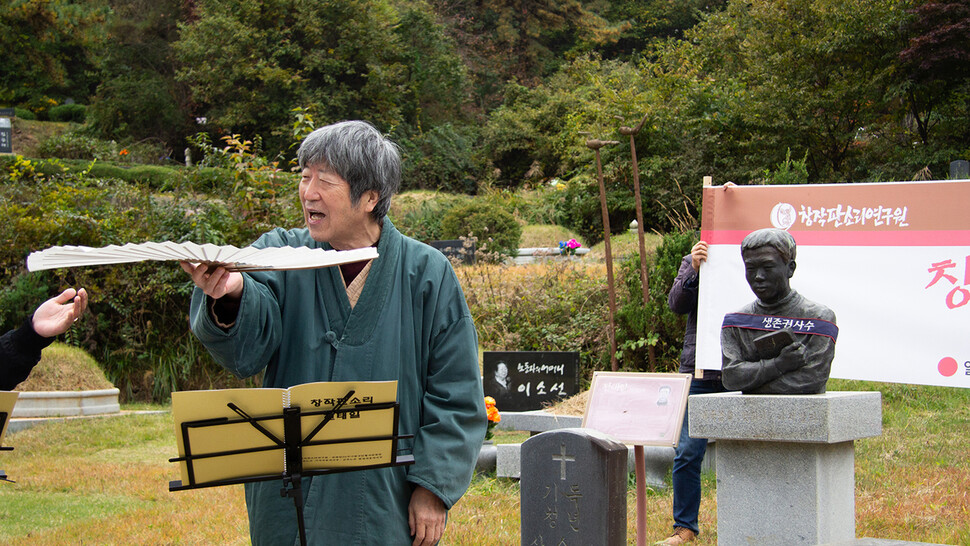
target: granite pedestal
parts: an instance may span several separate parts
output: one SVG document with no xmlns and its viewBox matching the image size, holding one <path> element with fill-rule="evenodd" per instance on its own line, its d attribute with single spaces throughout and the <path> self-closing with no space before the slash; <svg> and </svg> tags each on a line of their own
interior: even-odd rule
<svg viewBox="0 0 970 546">
<path fill-rule="evenodd" d="M 717 465 L 718 544 L 791 545 L 824 544 L 855 539 L 854 466 L 854 440 L 881 435 L 881 392 L 832 392 L 816 395 L 743 395 L 737 392 L 690 396 L 688 408 L 690 436 L 716 439 L 718 447 Z"/>
</svg>

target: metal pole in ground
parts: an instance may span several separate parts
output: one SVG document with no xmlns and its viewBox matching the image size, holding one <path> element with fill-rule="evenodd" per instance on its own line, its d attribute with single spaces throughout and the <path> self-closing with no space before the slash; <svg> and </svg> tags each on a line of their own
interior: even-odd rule
<svg viewBox="0 0 970 546">
<path fill-rule="evenodd" d="M 594 151 L 595 155 L 601 205 L 602 218 L 604 229 L 605 255 L 606 262 L 609 300 L 609 335 L 611 350 L 611 371 L 618 371 L 618 364 L 616 355 L 615 322 L 616 306 L 615 287 L 613 271 L 613 265 L 610 240 L 611 236 L 606 196 L 599 149 L 606 145 L 620 144 L 616 141 L 606 141 L 595 139 L 586 140 L 586 146 Z"/>
<path fill-rule="evenodd" d="M 640 269 L 643 305 L 646 310 L 649 305 L 649 283 L 645 243 L 644 224 L 640 188 L 638 161 L 636 153 L 635 138 L 648 118 L 645 114 L 636 127 L 632 128 L 623 126 L 619 128 L 620 133 L 630 137 L 636 213 L 640 263 Z M 655 345 L 648 345 L 648 371 L 654 371 L 656 367 Z"/>
</svg>

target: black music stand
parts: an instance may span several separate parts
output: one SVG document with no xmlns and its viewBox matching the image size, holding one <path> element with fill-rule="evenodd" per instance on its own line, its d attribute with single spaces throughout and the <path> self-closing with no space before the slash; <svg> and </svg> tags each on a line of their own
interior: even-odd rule
<svg viewBox="0 0 970 546">
<path fill-rule="evenodd" d="M 7 425 L 7 421 L 9 416 L 8 412 L 0 411 L 0 431 L 3 431 Z M 12 480 L 9 480 L 4 470 L 0 469 L 0 481 L 6 481 L 12 483 L 16 483 Z M 11 447 L 6 447 L 0 446 L 0 451 L 10 451 L 14 449 Z"/>
<path fill-rule="evenodd" d="M 188 484 L 183 484 L 181 480 L 170 481 L 169 490 L 176 491 L 282 479 L 281 497 L 292 497 L 296 511 L 301 545 L 307 545 L 303 508 L 301 481 L 302 477 L 385 467 L 409 465 L 414 463 L 413 455 L 397 455 L 398 440 L 414 437 L 410 435 L 398 435 L 399 403 L 393 402 L 359 404 L 347 409 L 342 408 L 356 391 L 351 390 L 329 409 L 304 412 L 298 407 L 283 408 L 281 414 L 253 418 L 231 401 L 227 406 L 241 418 L 233 419 L 224 417 L 181 422 L 181 432 L 185 456 L 169 459 L 170 462 L 186 462 Z M 276 474 L 244 476 L 203 482 L 196 481 L 193 463 L 197 460 L 273 450 L 284 450 L 284 472 Z M 302 452 L 303 447 L 360 442 L 387 441 L 391 442 L 390 453 L 392 458 L 390 462 L 333 468 L 304 470 Z M 273 446 L 195 454 L 191 451 L 189 429 L 237 424 L 242 422 L 248 423 L 273 442 Z M 314 437 L 339 414 L 393 409 L 392 431 L 390 435 L 347 438 L 319 441 L 314 441 Z M 302 432 L 302 417 L 324 416 L 323 420 L 304 438 Z M 265 428 L 260 422 L 282 419 L 284 432 L 282 440 Z"/>
</svg>

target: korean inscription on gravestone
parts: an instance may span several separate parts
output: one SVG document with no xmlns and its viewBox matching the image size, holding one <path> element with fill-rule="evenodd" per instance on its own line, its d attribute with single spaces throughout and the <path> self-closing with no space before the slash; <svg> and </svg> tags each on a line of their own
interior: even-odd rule
<svg viewBox="0 0 970 546">
<path fill-rule="evenodd" d="M 578 393 L 579 352 L 550 352 L 526 351 L 510 352 L 488 351 L 483 354 L 484 393 L 495 398 L 498 409 L 505 411 L 524 411 L 542 409 L 545 402 L 554 402 Z"/>
<path fill-rule="evenodd" d="M 521 498 L 521 543 L 528 546 L 601 544 L 606 545 L 626 544 L 626 513 L 627 447 L 595 431 L 580 429 L 561 429 L 540 434 L 527 440 L 522 447 Z"/>
</svg>

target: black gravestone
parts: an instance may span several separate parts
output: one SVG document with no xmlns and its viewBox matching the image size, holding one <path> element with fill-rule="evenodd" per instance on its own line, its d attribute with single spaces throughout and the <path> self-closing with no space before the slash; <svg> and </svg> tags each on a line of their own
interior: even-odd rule
<svg viewBox="0 0 970 546">
<path fill-rule="evenodd" d="M 581 546 L 596 545 L 609 546 L 626 544 L 627 514 L 627 478 L 628 450 L 626 446 L 590 429 L 571 428 L 545 432 L 527 439 L 521 447 L 520 502 L 521 526 L 521 545 L 526 546 Z"/>
<path fill-rule="evenodd" d="M 12 153 L 12 128 L 10 119 L 5 117 L 0 117 L 0 153 Z"/>
<path fill-rule="evenodd" d="M 464 264 L 474 264 L 476 247 L 474 241 L 450 240 L 436 240 L 428 242 L 429 245 L 440 251 L 448 258 Z"/>
<path fill-rule="evenodd" d="M 483 355 L 483 383 L 484 395 L 495 397 L 497 409 L 501 411 L 525 411 L 542 409 L 545 403 L 553 403 L 578 393 L 579 373 L 579 352 L 553 352 L 523 351 L 513 352 L 485 351 Z"/>
</svg>

